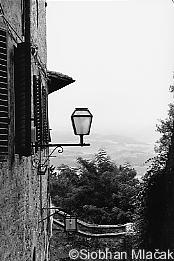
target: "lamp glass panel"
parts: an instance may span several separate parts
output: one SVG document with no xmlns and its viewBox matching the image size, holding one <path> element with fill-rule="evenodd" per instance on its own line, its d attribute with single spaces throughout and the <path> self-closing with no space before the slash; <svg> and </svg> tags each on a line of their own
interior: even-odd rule
<svg viewBox="0 0 174 261">
<path fill-rule="evenodd" d="M 77 136 L 78 135 L 82 134 L 83 135 L 88 135 L 90 130 L 91 121 L 91 117 L 82 117 L 84 116 L 78 117 L 77 116 L 73 118 L 76 131 Z"/>
<path fill-rule="evenodd" d="M 66 217 L 65 220 L 65 231 L 76 231 L 77 227 L 77 219 L 74 217 Z"/>
</svg>

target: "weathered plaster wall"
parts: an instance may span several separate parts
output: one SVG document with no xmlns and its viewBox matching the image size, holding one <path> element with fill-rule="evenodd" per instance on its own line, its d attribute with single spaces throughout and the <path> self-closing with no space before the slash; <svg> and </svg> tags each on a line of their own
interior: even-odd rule
<svg viewBox="0 0 174 261">
<path fill-rule="evenodd" d="M 0 162 L 0 261 L 23 261 L 32 260 L 34 247 L 36 251 L 36 260 L 41 261 L 45 260 L 47 254 L 45 252 L 48 244 L 47 229 L 47 218 L 42 223 L 41 220 L 47 216 L 47 209 L 41 210 L 42 208 L 46 208 L 48 205 L 48 197 L 47 188 L 48 172 L 43 176 L 37 175 L 37 167 L 39 156 L 39 152 L 29 157 L 25 157 L 19 158 L 14 149 L 15 143 L 15 139 L 14 124 L 15 120 L 14 107 L 14 48 L 20 40 L 13 31 L 9 31 L 8 40 L 8 73 L 10 122 L 9 141 L 9 156 L 6 162 Z M 39 19 L 38 28 L 36 25 L 36 1 L 32 0 L 31 31 L 33 42 L 38 48 L 39 57 L 46 68 L 46 33 L 45 10 L 45 4 L 43 0 L 38 1 L 39 3 Z M 5 17 L 13 27 L 22 40 L 23 37 L 22 32 L 22 0 L 2 0 L 2 5 Z M 32 57 L 32 74 L 36 74 L 39 72 L 38 65 L 35 61 L 34 57 Z M 7 25 L 1 17 L 0 20 L 0 26 L 8 29 Z M 47 85 L 44 76 L 42 80 L 43 85 Z"/>
</svg>

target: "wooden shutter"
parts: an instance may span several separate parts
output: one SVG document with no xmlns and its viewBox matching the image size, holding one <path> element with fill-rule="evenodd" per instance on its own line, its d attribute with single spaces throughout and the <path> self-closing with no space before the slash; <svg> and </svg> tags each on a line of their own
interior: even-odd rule
<svg viewBox="0 0 174 261">
<path fill-rule="evenodd" d="M 42 105 L 41 88 L 41 84 L 40 77 L 35 75 L 33 77 L 33 84 L 34 108 L 34 123 L 36 127 L 36 139 L 38 144 L 42 144 Z"/>
<path fill-rule="evenodd" d="M 48 121 L 47 106 L 48 108 L 47 103 L 47 94 L 45 89 L 43 89 L 42 97 L 43 99 L 43 143 L 46 144 L 49 142 L 49 134 Z"/>
<path fill-rule="evenodd" d="M 49 141 L 49 134 L 48 119 L 47 96 L 46 89 L 44 89 L 41 85 L 41 81 L 39 76 L 34 75 L 33 78 L 33 85 L 34 105 L 34 123 L 36 127 L 36 136 L 37 144 L 40 145 L 47 144 Z"/>
<path fill-rule="evenodd" d="M 23 43 L 19 43 L 15 51 L 15 109 L 16 107 L 15 114 L 15 126 L 16 146 L 16 153 L 19 153 L 20 155 L 27 156 L 31 155 L 31 65 L 30 48 L 30 44 L 27 42 Z"/>
<path fill-rule="evenodd" d="M 4 155 L 8 154 L 8 126 L 9 122 L 8 109 L 8 94 L 7 75 L 7 40 L 6 31 L 5 31 L 2 29 L 0 29 L 0 154 L 1 158 L 0 156 L 1 159 L 3 154 Z"/>
</svg>

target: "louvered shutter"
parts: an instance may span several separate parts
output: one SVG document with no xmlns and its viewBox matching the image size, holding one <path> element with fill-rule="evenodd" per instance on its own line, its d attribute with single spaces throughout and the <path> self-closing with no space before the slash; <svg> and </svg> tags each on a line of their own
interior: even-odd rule
<svg viewBox="0 0 174 261">
<path fill-rule="evenodd" d="M 20 155 L 27 156 L 31 155 L 31 65 L 30 48 L 30 44 L 27 42 L 23 43 L 19 43 L 15 51 L 15 106 L 16 110 L 15 119 L 15 126 L 16 146 L 16 153 L 19 153 Z"/>
<path fill-rule="evenodd" d="M 46 144 L 49 142 L 49 133 L 48 122 L 47 107 L 47 94 L 45 89 L 44 88 L 42 93 L 43 103 L 43 143 Z"/>
<path fill-rule="evenodd" d="M 33 77 L 33 84 L 34 108 L 34 123 L 36 127 L 36 139 L 38 144 L 42 144 L 42 107 L 41 90 L 41 86 L 40 77 L 35 75 Z"/>
<path fill-rule="evenodd" d="M 8 154 L 8 126 L 9 122 L 8 111 L 8 94 L 7 75 L 7 40 L 6 31 L 5 31 L 2 29 L 0 29 L 0 159 L 2 159 L 2 155 L 4 155 Z"/>
</svg>

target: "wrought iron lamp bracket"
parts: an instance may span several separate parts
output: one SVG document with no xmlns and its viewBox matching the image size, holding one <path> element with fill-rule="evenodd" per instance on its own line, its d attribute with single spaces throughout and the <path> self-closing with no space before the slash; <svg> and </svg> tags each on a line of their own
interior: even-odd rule
<svg viewBox="0 0 174 261">
<path fill-rule="evenodd" d="M 54 147 L 54 148 L 51 152 L 47 157 L 45 161 L 43 162 L 45 163 L 40 163 L 38 166 L 38 175 L 45 175 L 46 171 L 48 166 L 47 163 L 54 152 L 57 150 L 58 153 L 63 153 L 63 147 L 67 147 L 78 146 L 82 147 L 86 146 L 90 146 L 90 144 L 81 142 L 76 144 L 71 143 L 67 144 L 69 143 L 59 144 L 42 144 L 34 145 L 41 148 L 49 148 Z"/>
</svg>

